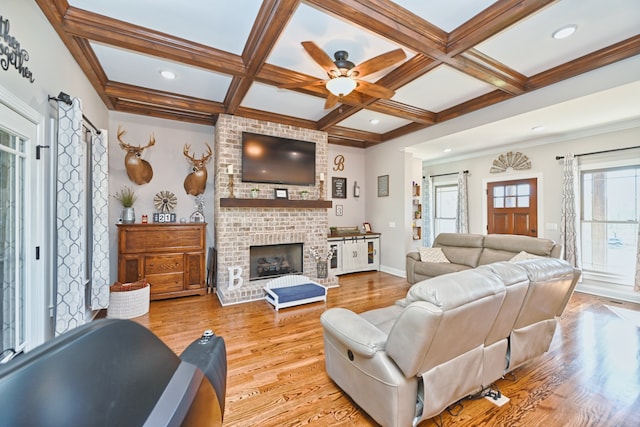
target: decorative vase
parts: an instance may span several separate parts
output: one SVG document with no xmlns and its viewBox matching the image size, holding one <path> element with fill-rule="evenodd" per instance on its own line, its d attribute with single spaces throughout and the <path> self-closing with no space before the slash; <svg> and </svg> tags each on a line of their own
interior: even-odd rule
<svg viewBox="0 0 640 427">
<path fill-rule="evenodd" d="M 318 261 L 316 265 L 317 273 L 317 277 L 320 278 L 327 278 L 328 274 L 328 265 L 327 261 Z"/>
<path fill-rule="evenodd" d="M 126 207 L 123 209 L 122 216 L 122 222 L 126 224 L 131 224 L 135 223 L 135 211 L 133 207 Z"/>
</svg>

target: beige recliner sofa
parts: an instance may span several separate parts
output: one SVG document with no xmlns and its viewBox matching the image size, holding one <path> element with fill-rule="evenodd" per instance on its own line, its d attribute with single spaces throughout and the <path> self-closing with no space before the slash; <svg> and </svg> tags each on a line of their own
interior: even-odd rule
<svg viewBox="0 0 640 427">
<path fill-rule="evenodd" d="M 330 308 L 321 317 L 324 334 L 326 370 L 335 383 L 382 426 L 410 426 L 437 415 L 448 406 L 466 396 L 480 391 L 505 374 L 548 350 L 560 315 L 569 300 L 580 273 L 564 261 L 549 257 L 515 263 L 502 262 L 437 277 L 414 284 L 403 299 L 391 306 L 358 314 L 343 308 Z"/>
<path fill-rule="evenodd" d="M 435 238 L 432 248 L 441 248 L 449 263 L 421 262 L 420 252 L 411 252 L 406 255 L 406 273 L 408 282 L 413 284 L 426 279 L 444 274 L 465 270 L 500 261 L 507 261 L 523 251 L 531 255 L 556 258 L 562 258 L 562 246 L 552 240 L 518 235 L 491 234 L 487 235 L 454 233 L 441 233 Z"/>
</svg>

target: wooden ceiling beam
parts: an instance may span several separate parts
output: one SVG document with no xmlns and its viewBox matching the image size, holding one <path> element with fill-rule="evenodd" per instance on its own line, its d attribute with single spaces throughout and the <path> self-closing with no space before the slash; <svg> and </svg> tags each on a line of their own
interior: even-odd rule
<svg viewBox="0 0 640 427">
<path fill-rule="evenodd" d="M 452 31 L 449 35 L 447 47 L 447 53 L 454 57 L 464 52 L 527 17 L 558 1 L 559 0 L 501 0 L 496 2 L 475 16 Z"/>
<path fill-rule="evenodd" d="M 152 117 L 179 121 L 203 125 L 214 126 L 218 116 L 197 114 L 189 111 L 168 109 L 154 105 L 144 104 L 123 100 L 120 100 L 115 103 L 114 110 L 127 113 L 147 116 Z"/>
<path fill-rule="evenodd" d="M 198 113 L 211 114 L 218 114 L 226 112 L 224 105 L 222 103 L 156 90 L 115 82 L 110 82 L 105 86 L 104 91 L 108 96 L 122 100 L 128 100 L 143 104 L 183 111 L 193 111 Z"/>
<path fill-rule="evenodd" d="M 530 78 L 526 88 L 530 91 L 541 88 L 561 81 L 599 68 L 640 54 L 640 34 L 612 45 L 604 48 L 540 73 Z"/>
<path fill-rule="evenodd" d="M 65 32 L 80 37 L 153 56 L 196 66 L 208 70 L 227 74 L 243 76 L 246 72 L 244 64 L 241 57 L 224 51 L 135 25 L 130 24 L 80 9 L 69 7 L 63 18 L 62 24 Z"/>
<path fill-rule="evenodd" d="M 252 85 L 253 79 L 263 66 L 298 5 L 300 0 L 265 0 L 262 4 L 242 54 L 242 58 L 246 68 L 245 77 L 235 77 L 225 97 L 224 103 L 229 114 L 235 113 Z"/>
<path fill-rule="evenodd" d="M 293 126 L 296 127 L 318 130 L 315 121 L 304 119 L 257 110 L 245 107 L 239 107 L 236 113 L 236 115 L 247 118 Z"/>
</svg>

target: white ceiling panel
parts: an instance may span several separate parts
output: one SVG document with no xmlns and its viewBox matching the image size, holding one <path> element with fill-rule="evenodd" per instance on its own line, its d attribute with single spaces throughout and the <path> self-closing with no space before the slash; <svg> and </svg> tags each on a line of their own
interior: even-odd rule
<svg viewBox="0 0 640 427">
<path fill-rule="evenodd" d="M 90 43 L 100 62 L 109 80 L 167 92 L 180 93 L 190 96 L 219 102 L 223 101 L 231 81 L 231 77 L 224 75 L 149 56 L 138 54 L 133 52 L 96 43 Z M 176 78 L 172 80 L 165 79 L 159 73 L 164 70 L 169 70 L 175 73 Z"/>
<path fill-rule="evenodd" d="M 640 1 L 636 0 L 563 0 L 552 5 L 482 43 L 476 49 L 527 76 L 531 76 L 615 43 L 640 33 Z M 573 36 L 559 40 L 552 39 L 552 32 L 568 24 L 577 24 L 577 29 Z"/>
<path fill-rule="evenodd" d="M 173 0 L 110 0 L 106 1 L 88 0 L 69 0 L 69 5 L 123 21 L 172 35 L 239 55 L 243 50 L 262 2 L 261 0 L 242 0 L 226 1 L 192 0 L 177 2 Z"/>
<path fill-rule="evenodd" d="M 449 0 L 445 1 L 441 0 L 394 0 L 395 3 L 435 25 L 439 28 L 447 32 L 451 32 L 465 22 L 472 18 L 483 10 L 495 3 L 495 0 Z"/>
<path fill-rule="evenodd" d="M 397 90 L 393 100 L 434 112 L 438 112 L 494 90 L 495 88 L 445 65 L 441 65 L 431 72 L 419 78 Z"/>
<path fill-rule="evenodd" d="M 397 117 L 366 110 L 363 110 L 338 123 L 339 126 L 356 129 L 368 132 L 381 133 L 385 133 L 393 130 L 397 128 L 411 123 L 411 121 Z M 378 121 L 375 125 L 370 121 L 376 120 Z"/>
<path fill-rule="evenodd" d="M 283 89 L 278 89 L 272 86 L 259 83 L 253 83 L 240 106 L 260 110 L 267 110 L 272 113 L 311 120 L 318 120 L 324 116 L 327 111 L 323 109 L 325 100 L 321 98 Z"/>
</svg>

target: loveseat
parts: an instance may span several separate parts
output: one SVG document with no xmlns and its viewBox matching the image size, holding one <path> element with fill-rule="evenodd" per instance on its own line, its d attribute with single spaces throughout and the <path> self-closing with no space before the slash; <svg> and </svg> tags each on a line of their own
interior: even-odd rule
<svg viewBox="0 0 640 427">
<path fill-rule="evenodd" d="M 432 248 L 423 248 L 418 252 L 411 252 L 406 255 L 406 273 L 408 282 L 413 284 L 425 279 L 445 274 L 473 268 L 500 261 L 508 261 L 519 255 L 523 259 L 536 256 L 558 258 L 562 257 L 562 246 L 549 239 L 515 235 L 493 234 L 486 235 L 476 234 L 442 233 L 435 238 Z"/>
<path fill-rule="evenodd" d="M 452 404 L 469 395 L 480 392 L 507 373 L 548 351 L 559 317 L 565 308 L 579 277 L 579 272 L 565 261 L 551 258 L 540 258 L 516 262 L 498 262 L 425 280 L 413 285 L 403 299 L 390 306 L 358 314 L 343 308 L 331 308 L 322 314 L 326 370 L 331 379 L 376 421 L 383 426 L 410 426 L 435 416 Z"/>
</svg>

